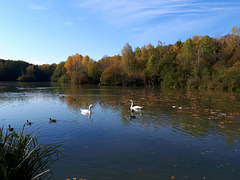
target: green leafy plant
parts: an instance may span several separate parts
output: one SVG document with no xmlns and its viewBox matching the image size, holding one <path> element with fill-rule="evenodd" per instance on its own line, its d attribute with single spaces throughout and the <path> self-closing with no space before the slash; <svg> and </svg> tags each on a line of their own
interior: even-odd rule
<svg viewBox="0 0 240 180">
<path fill-rule="evenodd" d="M 7 180 L 18 179 L 18 180 L 22 179 L 26 180 L 35 179 L 48 179 L 53 178 L 53 174 L 51 170 L 51 164 L 60 158 L 60 151 L 61 145 L 44 145 L 38 142 L 36 137 L 36 133 L 33 132 L 29 133 L 25 133 L 25 125 L 24 125 L 21 132 L 13 132 L 11 133 L 7 130 L 5 133 L 3 126 L 0 130 L 0 175 L 1 179 Z"/>
</svg>

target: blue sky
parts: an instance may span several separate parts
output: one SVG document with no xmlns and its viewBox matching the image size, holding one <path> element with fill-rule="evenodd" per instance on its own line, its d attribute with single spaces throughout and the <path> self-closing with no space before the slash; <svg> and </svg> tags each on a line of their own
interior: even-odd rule
<svg viewBox="0 0 240 180">
<path fill-rule="evenodd" d="M 78 53 L 84 56 L 88 55 L 95 60 L 99 60 L 105 55 L 111 56 L 121 54 L 122 47 L 128 42 L 134 50 L 137 46 L 141 47 L 150 43 L 155 46 L 160 41 L 166 44 L 173 44 L 179 40 L 183 41 L 196 35 L 208 35 L 212 37 L 221 36 L 230 32 L 232 27 L 236 26 L 240 27 L 240 4 L 239 0 L 213 0 L 211 1 L 201 0 L 104 0 L 1 0 L 0 5 L 0 58 L 15 60 L 23 60 L 35 64 L 46 64 L 57 63 L 67 60 L 68 56 Z"/>
</svg>

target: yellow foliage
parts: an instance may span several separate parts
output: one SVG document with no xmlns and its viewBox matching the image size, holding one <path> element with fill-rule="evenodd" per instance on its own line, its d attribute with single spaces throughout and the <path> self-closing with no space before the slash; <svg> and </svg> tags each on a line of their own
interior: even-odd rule
<svg viewBox="0 0 240 180">
<path fill-rule="evenodd" d="M 82 59 L 83 59 L 82 55 L 77 54 L 73 56 L 69 56 L 64 66 L 66 69 L 68 74 L 79 74 L 81 72 L 82 68 Z"/>
</svg>

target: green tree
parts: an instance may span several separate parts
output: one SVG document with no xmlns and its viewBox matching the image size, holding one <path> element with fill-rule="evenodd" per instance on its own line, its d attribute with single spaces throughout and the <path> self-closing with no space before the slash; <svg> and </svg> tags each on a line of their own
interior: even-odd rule
<svg viewBox="0 0 240 180">
<path fill-rule="evenodd" d="M 91 77 L 92 82 L 95 83 L 99 83 L 100 81 L 101 74 L 102 72 L 100 71 L 99 64 L 97 62 L 91 61 L 93 62 L 89 62 L 88 65 L 88 70 L 87 74 L 90 79 Z"/>
<path fill-rule="evenodd" d="M 66 72 L 67 72 L 66 68 L 63 66 L 65 66 L 65 62 L 60 62 L 55 69 L 53 74 L 51 78 L 51 80 L 57 82 L 57 81 L 61 81 L 62 76 L 66 76 Z M 61 82 L 66 82 L 65 80 Z"/>
<path fill-rule="evenodd" d="M 191 38 L 187 39 L 183 45 L 182 49 L 183 51 L 183 58 L 188 62 L 189 62 L 193 61 L 194 57 L 194 45 Z"/>
<path fill-rule="evenodd" d="M 21 75 L 18 79 L 20 81 L 25 81 L 29 82 L 36 81 L 36 79 L 34 73 L 35 72 L 34 67 L 33 65 L 29 65 L 26 70 L 26 74 Z"/>
<path fill-rule="evenodd" d="M 146 84 L 150 84 L 153 85 L 158 83 L 157 80 L 158 73 L 157 70 L 157 61 L 154 55 L 151 55 L 147 63 L 147 66 L 145 70 L 144 71 L 145 82 Z"/>
<path fill-rule="evenodd" d="M 135 58 L 140 58 L 141 56 L 141 49 L 138 47 L 136 47 L 134 52 L 135 56 Z"/>
<path fill-rule="evenodd" d="M 52 76 L 57 65 L 55 64 L 50 64 L 52 65 L 46 64 L 42 64 L 44 65 L 37 65 L 34 67 L 35 71 L 34 74 L 36 78 L 37 81 L 49 81 L 51 80 L 51 76 Z"/>
<path fill-rule="evenodd" d="M 234 67 L 227 68 L 224 73 L 221 77 L 222 85 L 223 88 L 227 89 L 227 88 L 232 90 L 240 87 L 240 62 L 236 62 L 233 66 Z"/>
<path fill-rule="evenodd" d="M 16 81 L 18 77 L 25 73 L 26 73 L 26 69 L 30 64 L 26 62 L 22 61 L 5 60 L 1 59 L 0 60 L 0 81 Z"/>
</svg>

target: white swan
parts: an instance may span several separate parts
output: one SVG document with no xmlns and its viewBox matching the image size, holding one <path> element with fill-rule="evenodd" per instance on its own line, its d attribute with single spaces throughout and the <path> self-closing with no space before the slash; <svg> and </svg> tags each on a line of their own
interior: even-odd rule
<svg viewBox="0 0 240 180">
<path fill-rule="evenodd" d="M 134 101 L 130 100 L 131 104 L 130 109 L 131 111 L 135 111 L 142 110 L 140 109 L 144 107 L 142 106 L 133 106 L 133 102 Z"/>
<path fill-rule="evenodd" d="M 89 109 L 79 109 L 81 110 L 81 114 L 85 115 L 90 114 L 88 115 L 92 114 L 91 108 L 94 106 L 92 105 L 93 104 L 89 105 Z"/>
</svg>

